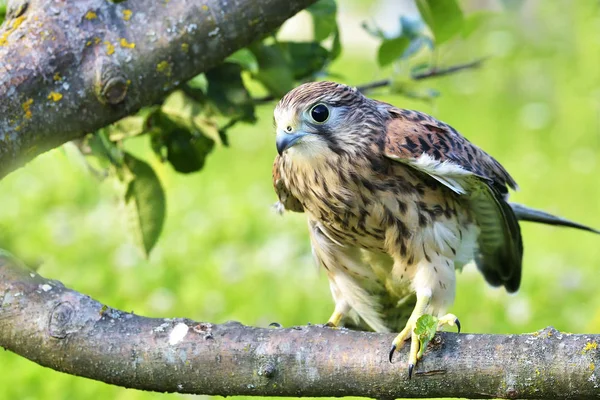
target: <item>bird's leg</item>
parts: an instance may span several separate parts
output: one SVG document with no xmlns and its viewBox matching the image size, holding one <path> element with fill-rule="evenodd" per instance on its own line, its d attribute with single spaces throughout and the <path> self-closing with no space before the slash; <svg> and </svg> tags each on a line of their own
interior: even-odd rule
<svg viewBox="0 0 600 400">
<path fill-rule="evenodd" d="M 344 318 L 350 309 L 349 304 L 342 300 L 337 302 L 333 313 L 326 324 L 326 326 L 331 327 L 339 327 L 343 318 Z"/>
<path fill-rule="evenodd" d="M 412 313 L 405 327 L 396 337 L 393 342 L 389 357 L 391 363 L 394 352 L 402 348 L 406 340 L 411 339 L 411 345 L 409 354 L 408 369 L 409 379 L 411 379 L 413 370 L 417 362 L 422 356 L 423 352 L 420 352 L 420 342 L 418 336 L 415 332 L 416 324 L 420 317 L 424 315 L 427 307 L 431 299 L 431 294 L 417 293 L 417 301 Z M 454 314 L 446 314 L 438 319 L 438 331 L 443 325 L 456 326 L 460 334 L 461 326 L 459 320 Z"/>
<path fill-rule="evenodd" d="M 402 348 L 406 340 L 411 339 L 411 343 L 408 366 L 409 368 L 409 379 L 411 378 L 413 369 L 418 359 L 419 346 L 420 346 L 418 337 L 415 332 L 416 322 L 424 313 L 431 299 L 431 292 L 423 293 L 417 292 L 417 301 L 412 313 L 404 329 L 397 335 L 392 344 L 392 346 L 389 357 L 391 363 L 394 352 L 398 349 Z"/>
</svg>

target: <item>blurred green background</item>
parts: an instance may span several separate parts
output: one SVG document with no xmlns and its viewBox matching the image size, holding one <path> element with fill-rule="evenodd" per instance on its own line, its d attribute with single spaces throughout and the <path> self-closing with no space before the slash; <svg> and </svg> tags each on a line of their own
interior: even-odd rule
<svg viewBox="0 0 600 400">
<path fill-rule="evenodd" d="M 162 165 L 150 152 L 146 139 L 127 142 L 131 151 L 153 161 L 167 192 L 168 211 L 164 232 L 148 261 L 139 253 L 128 233 L 112 181 L 100 182 L 63 148 L 48 153 L 0 181 L 0 245 L 31 264 L 39 264 L 39 273 L 115 307 L 149 316 L 182 316 L 218 323 L 233 319 L 249 325 L 265 326 L 274 320 L 286 326 L 325 322 L 333 309 L 326 276 L 313 265 L 304 215 L 277 216 L 270 207 L 276 200 L 271 184 L 271 164 L 275 155 L 272 115 L 273 103 L 258 108 L 259 124 L 238 126 L 229 133 L 231 147 L 215 149 L 202 172 L 187 176 L 174 173 L 168 164 Z M 402 107 L 423 110 L 450 124 L 495 157 L 509 170 L 523 189 L 511 199 L 600 228 L 600 13 L 598 1 L 530 1 L 511 13 L 499 12 L 466 41 L 457 40 L 444 46 L 437 56 L 442 65 L 464 62 L 482 56 L 491 56 L 483 68 L 420 83 L 421 87 L 439 89 L 441 96 L 431 104 L 396 96 L 372 95 Z M 513 295 L 489 287 L 472 265 L 458 275 L 457 299 L 452 311 L 459 316 L 465 332 L 519 333 L 535 331 L 550 325 L 567 332 L 600 332 L 600 238 L 586 232 L 522 224 L 525 247 L 523 282 L 520 291 Z M 0 353 L 0 399 L 65 399 L 106 398 L 125 399 L 176 398 L 180 395 L 144 393 L 62 374 L 39 366 L 7 351 Z M 386 2 L 339 1 L 339 20 L 345 52 L 332 68 L 337 80 L 356 85 L 390 75 L 376 66 L 374 42 L 359 27 L 364 19 L 395 27 L 401 12 L 414 12 L 410 1 Z M 284 34 L 305 36 L 302 15 L 287 24 Z M 469 1 L 462 3 L 467 11 L 480 4 L 499 10 L 495 2 Z"/>
</svg>

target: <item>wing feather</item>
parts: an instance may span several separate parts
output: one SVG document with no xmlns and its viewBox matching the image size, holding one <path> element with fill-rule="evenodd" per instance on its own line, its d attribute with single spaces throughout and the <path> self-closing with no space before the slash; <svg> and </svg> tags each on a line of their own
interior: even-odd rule
<svg viewBox="0 0 600 400">
<path fill-rule="evenodd" d="M 384 155 L 393 160 L 404 163 L 419 171 L 432 177 L 450 189 L 468 200 L 480 230 L 477 253 L 474 257 L 478 267 L 488 282 L 495 286 L 504 285 L 508 291 L 512 292 L 518 289 L 520 282 L 523 247 L 518 221 L 511 207 L 506 201 L 509 188 L 517 190 L 517 184 L 504 168 L 492 157 L 470 142 L 451 127 L 425 114 L 415 111 L 401 109 L 382 103 L 388 110 L 390 115 L 383 145 Z"/>
</svg>

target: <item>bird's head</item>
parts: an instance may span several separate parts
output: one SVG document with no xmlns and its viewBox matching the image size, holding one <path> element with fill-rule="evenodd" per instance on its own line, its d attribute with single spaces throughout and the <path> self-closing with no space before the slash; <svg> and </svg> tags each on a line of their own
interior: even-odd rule
<svg viewBox="0 0 600 400">
<path fill-rule="evenodd" d="M 365 124 L 373 123 L 379 113 L 374 101 L 367 98 L 354 88 L 333 82 L 322 81 L 306 83 L 292 90 L 283 97 L 275 108 L 274 115 L 277 151 L 281 156 L 285 151 L 296 153 L 310 158 L 320 156 L 326 156 L 331 152 L 339 154 L 343 153 L 352 154 L 354 148 L 362 142 L 361 137 L 365 135 Z"/>
</svg>

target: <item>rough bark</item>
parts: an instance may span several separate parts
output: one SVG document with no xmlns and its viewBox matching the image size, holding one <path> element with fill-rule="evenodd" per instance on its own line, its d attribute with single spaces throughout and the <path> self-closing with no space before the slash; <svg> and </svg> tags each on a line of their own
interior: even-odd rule
<svg viewBox="0 0 600 400">
<path fill-rule="evenodd" d="M 248 327 L 234 322 L 218 325 L 183 319 L 166 319 L 148 318 L 110 308 L 55 281 L 48 280 L 29 270 L 7 255 L 0 255 L 0 346 L 53 369 L 126 387 L 155 391 L 223 395 L 306 396 L 363 396 L 377 398 L 420 397 L 519 398 L 554 399 L 559 398 L 597 398 L 600 394 L 600 377 L 595 365 L 600 365 L 600 353 L 597 347 L 600 335 L 580 335 L 563 333 L 550 328 L 535 333 L 522 335 L 438 334 L 419 363 L 412 381 L 407 379 L 405 348 L 396 356 L 398 361 L 391 365 L 387 360 L 387 352 L 394 335 L 369 333 L 313 326 L 284 329 L 268 329 Z"/>
<path fill-rule="evenodd" d="M 292 15 L 316 0 L 212 0 L 198 1 L 174 0 L 143 0 L 116 2 L 105 0 L 9 0 L 7 18 L 0 31 L 0 179 L 13 170 L 43 152 L 102 127 L 157 101 L 179 84 L 216 65 L 230 54 L 272 31 Z"/>
</svg>

